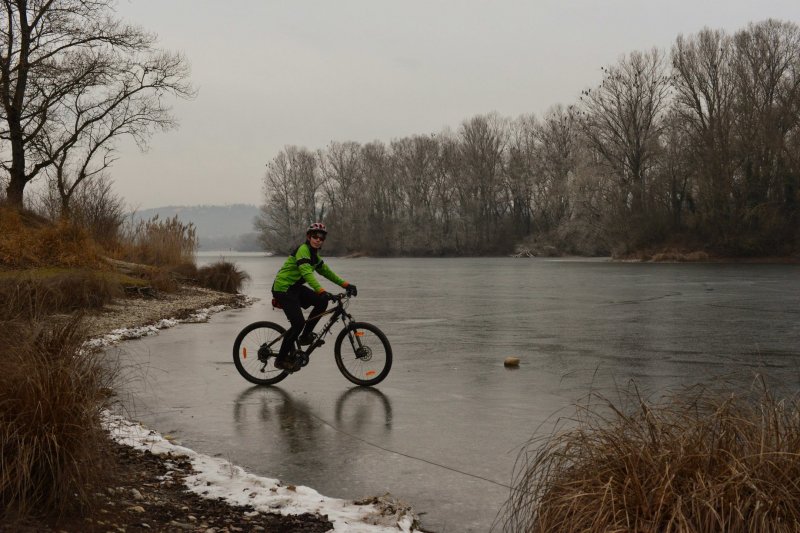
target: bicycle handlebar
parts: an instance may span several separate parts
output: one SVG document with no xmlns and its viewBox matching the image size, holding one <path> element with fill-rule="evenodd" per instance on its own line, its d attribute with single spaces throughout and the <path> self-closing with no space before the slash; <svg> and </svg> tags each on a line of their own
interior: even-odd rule
<svg viewBox="0 0 800 533">
<path fill-rule="evenodd" d="M 339 300 L 340 301 L 351 297 L 345 291 L 344 293 L 340 293 L 333 295 L 335 299 Z"/>
</svg>

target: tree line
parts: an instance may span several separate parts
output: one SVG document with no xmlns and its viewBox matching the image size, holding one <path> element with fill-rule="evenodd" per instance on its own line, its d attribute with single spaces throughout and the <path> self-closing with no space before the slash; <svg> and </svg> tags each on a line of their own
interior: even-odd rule
<svg viewBox="0 0 800 533">
<path fill-rule="evenodd" d="M 264 203 L 257 223 L 267 250 L 284 251 L 294 245 L 310 221 L 323 220 L 334 229 L 327 247 L 337 252 L 379 255 L 482 255 L 512 253 L 516 247 L 528 247 L 537 253 L 624 254 L 650 247 L 669 245 L 727 255 L 795 254 L 800 246 L 800 33 L 796 23 L 769 19 L 733 33 L 706 28 L 694 35 L 678 36 L 670 50 L 634 51 L 602 70 L 602 80 L 569 105 L 556 105 L 542 116 L 523 115 L 513 119 L 490 114 L 468 118 L 454 131 L 366 143 L 334 142 L 319 151 L 289 145 L 268 163 L 264 181 Z"/>
</svg>

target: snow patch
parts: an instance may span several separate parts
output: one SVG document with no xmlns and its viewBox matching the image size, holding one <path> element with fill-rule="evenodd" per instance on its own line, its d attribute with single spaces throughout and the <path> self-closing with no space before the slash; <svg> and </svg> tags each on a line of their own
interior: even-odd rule
<svg viewBox="0 0 800 533">
<path fill-rule="evenodd" d="M 227 305 L 218 305 L 200 309 L 194 312 L 186 318 L 170 318 L 162 319 L 153 324 L 139 327 L 116 329 L 105 335 L 93 338 L 87 341 L 83 345 L 84 349 L 92 349 L 108 347 L 117 344 L 122 341 L 157 335 L 160 330 L 170 328 L 182 323 L 203 323 L 208 321 L 213 314 L 232 308 Z M 247 304 L 251 303 L 255 299 L 248 297 L 244 303 Z"/>
</svg>

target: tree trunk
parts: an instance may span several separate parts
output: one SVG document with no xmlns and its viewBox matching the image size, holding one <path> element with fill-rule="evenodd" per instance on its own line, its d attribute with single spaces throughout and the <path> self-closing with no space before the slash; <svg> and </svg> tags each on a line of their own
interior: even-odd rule
<svg viewBox="0 0 800 533">
<path fill-rule="evenodd" d="M 23 209 L 23 193 L 25 184 L 24 180 L 20 180 L 18 176 L 12 175 L 6 190 L 7 201 L 9 205 L 18 209 Z"/>
</svg>

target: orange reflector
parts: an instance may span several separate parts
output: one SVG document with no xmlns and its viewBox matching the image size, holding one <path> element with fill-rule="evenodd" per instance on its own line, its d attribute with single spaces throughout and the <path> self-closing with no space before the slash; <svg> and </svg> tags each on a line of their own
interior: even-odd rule
<svg viewBox="0 0 800 533">
<path fill-rule="evenodd" d="M 363 337 L 364 336 L 364 332 L 362 331 L 356 331 L 355 334 L 355 336 L 359 337 Z"/>
<path fill-rule="evenodd" d="M 243 354 L 243 358 L 245 358 L 246 360 L 247 355 L 247 351 L 246 347 L 243 347 L 242 350 Z"/>
<path fill-rule="evenodd" d="M 365 375 L 368 377 L 373 376 L 376 374 L 376 371 L 372 370 L 368 371 L 367 371 Z"/>
</svg>

